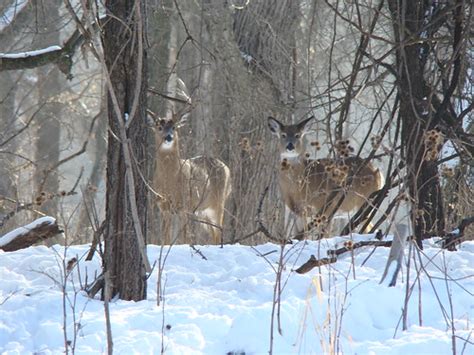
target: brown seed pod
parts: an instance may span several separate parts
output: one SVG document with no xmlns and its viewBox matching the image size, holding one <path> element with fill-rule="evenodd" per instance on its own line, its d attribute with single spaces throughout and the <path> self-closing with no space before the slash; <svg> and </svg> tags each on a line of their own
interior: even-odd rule
<svg viewBox="0 0 474 355">
<path fill-rule="evenodd" d="M 78 258 L 74 257 L 70 259 L 67 264 L 66 270 L 69 272 L 72 270 L 77 263 L 77 259 Z"/>
</svg>

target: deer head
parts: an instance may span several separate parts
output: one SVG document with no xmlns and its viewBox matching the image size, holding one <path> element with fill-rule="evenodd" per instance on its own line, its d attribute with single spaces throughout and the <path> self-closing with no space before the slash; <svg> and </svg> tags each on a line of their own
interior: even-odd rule
<svg viewBox="0 0 474 355">
<path fill-rule="evenodd" d="M 304 151 L 304 145 L 303 138 L 306 133 L 308 133 L 310 124 L 314 117 L 312 116 L 297 123 L 290 125 L 285 125 L 273 117 L 268 117 L 268 125 L 272 133 L 279 138 L 279 145 L 280 155 L 282 159 L 294 159 L 300 156 Z"/>
<path fill-rule="evenodd" d="M 155 138 L 158 149 L 163 150 L 167 150 L 176 149 L 178 142 L 178 135 L 177 130 L 185 121 L 188 113 L 184 114 L 177 114 L 173 113 L 171 118 L 157 118 L 155 126 Z"/>
<path fill-rule="evenodd" d="M 184 104 L 183 108 L 177 112 L 175 112 L 174 105 L 171 105 L 171 110 L 169 110 L 166 118 L 160 118 L 148 109 L 149 116 L 148 117 L 148 124 L 154 128 L 155 134 L 155 138 L 158 149 L 164 151 L 177 149 L 178 138 L 177 129 L 181 127 L 185 122 L 193 107 L 191 98 L 189 97 L 184 83 L 178 78 L 178 88 L 175 98 L 167 97 L 175 103 L 179 103 Z"/>
</svg>

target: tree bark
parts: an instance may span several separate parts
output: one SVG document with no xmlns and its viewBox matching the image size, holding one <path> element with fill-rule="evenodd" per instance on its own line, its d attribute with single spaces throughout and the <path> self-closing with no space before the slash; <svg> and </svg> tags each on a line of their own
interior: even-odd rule
<svg viewBox="0 0 474 355">
<path fill-rule="evenodd" d="M 105 240 L 105 272 L 110 273 L 112 297 L 118 294 L 121 299 L 138 301 L 146 298 L 146 274 L 140 250 L 135 222 L 139 223 L 144 236 L 146 232 L 147 189 L 137 170 L 146 171 L 147 158 L 146 153 L 148 138 L 148 130 L 145 124 L 147 83 L 146 50 L 138 43 L 144 39 L 139 34 L 143 33 L 144 13 L 144 3 L 121 0 L 111 0 L 106 2 L 108 18 L 104 27 L 104 35 L 103 39 L 105 60 L 110 76 L 113 91 L 118 103 L 121 117 L 117 117 L 112 97 L 109 89 L 108 102 L 108 116 L 109 128 L 107 162 L 106 223 L 104 236 Z M 132 166 L 128 166 L 125 161 L 123 144 L 128 143 L 121 141 L 120 120 L 127 125 L 127 114 L 132 115 L 133 102 L 138 99 L 138 105 L 134 117 L 128 117 L 130 124 L 127 131 L 130 151 L 133 157 Z M 132 192 L 127 184 L 127 169 L 132 169 L 135 178 L 133 187 L 136 198 L 135 202 L 139 212 L 139 221 L 135 221 L 132 215 L 131 200 Z M 139 22 L 139 15 L 143 20 Z"/>
<path fill-rule="evenodd" d="M 391 15 L 396 45 L 396 67 L 400 104 L 399 114 L 402 122 L 402 157 L 406 160 L 408 189 L 413 203 L 412 217 L 417 244 L 421 249 L 423 236 L 430 232 L 435 231 L 442 234 L 445 227 L 445 223 L 439 175 L 436 160 L 426 160 L 426 151 L 424 143 L 426 132 L 433 129 L 440 123 L 439 116 L 430 113 L 424 103 L 431 100 L 433 89 L 424 77 L 426 59 L 429 49 L 425 40 L 421 37 L 426 25 L 425 20 L 426 6 L 423 1 L 412 1 L 390 0 L 388 4 Z"/>
<path fill-rule="evenodd" d="M 16 146 L 15 142 L 10 142 L 5 145 L 1 144 L 14 133 L 15 111 L 15 100 L 16 86 L 10 73 L 5 73 L 0 76 L 0 101 L 2 104 L 2 113 L 3 119 L 0 120 L 0 176 L 0 196 L 7 196 L 12 198 L 16 197 L 16 187 L 14 175 L 12 173 L 14 161 L 12 153 L 16 152 Z M 4 203 L 0 203 L 0 217 L 9 212 Z"/>
</svg>

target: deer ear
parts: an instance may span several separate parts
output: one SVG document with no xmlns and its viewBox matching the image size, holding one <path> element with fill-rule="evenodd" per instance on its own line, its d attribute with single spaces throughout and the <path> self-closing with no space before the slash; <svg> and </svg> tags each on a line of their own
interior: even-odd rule
<svg viewBox="0 0 474 355">
<path fill-rule="evenodd" d="M 149 109 L 148 108 L 146 113 L 145 120 L 145 124 L 150 127 L 153 127 L 157 125 L 157 116 L 154 112 Z"/>
<path fill-rule="evenodd" d="M 303 135 L 309 132 L 309 129 L 314 118 L 313 114 L 312 116 L 301 121 L 297 124 L 298 129 L 300 130 Z"/>
<path fill-rule="evenodd" d="M 178 120 L 174 122 L 176 127 L 176 128 L 180 128 L 186 125 L 187 124 L 190 113 L 191 112 L 188 112 L 181 116 Z"/>
<path fill-rule="evenodd" d="M 155 120 L 151 115 L 147 114 L 145 120 L 146 125 L 150 127 L 155 127 L 157 123 L 156 122 Z"/>
<path fill-rule="evenodd" d="M 279 135 L 280 133 L 282 124 L 277 120 L 274 118 L 270 116 L 268 118 L 268 125 L 271 132 L 275 135 Z"/>
</svg>

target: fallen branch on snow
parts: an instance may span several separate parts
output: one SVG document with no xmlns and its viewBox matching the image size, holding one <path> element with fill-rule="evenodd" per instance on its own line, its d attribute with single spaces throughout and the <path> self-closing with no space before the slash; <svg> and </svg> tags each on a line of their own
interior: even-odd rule
<svg viewBox="0 0 474 355">
<path fill-rule="evenodd" d="M 349 244 L 343 247 L 333 250 L 327 250 L 328 257 L 318 259 L 313 255 L 302 265 L 294 271 L 300 274 L 306 273 L 316 267 L 337 262 L 337 256 L 361 247 L 369 246 L 380 247 L 392 247 L 392 241 L 385 241 L 375 240 L 373 241 L 363 241 Z M 462 220 L 459 226 L 456 230 L 441 237 L 442 239 L 442 248 L 451 251 L 456 251 L 455 246 L 464 240 L 464 232 L 466 228 L 474 222 L 474 217 L 469 217 Z M 423 240 L 439 236 L 436 235 L 426 235 Z M 414 236 L 408 236 L 406 240 L 414 239 Z"/>
<path fill-rule="evenodd" d="M 345 246 L 337 249 L 327 251 L 328 257 L 318 259 L 312 254 L 309 259 L 305 263 L 295 270 L 296 273 L 302 274 L 306 273 L 316 267 L 333 263 L 337 262 L 337 256 L 356 249 L 367 246 L 384 247 L 389 247 L 392 245 L 392 241 L 382 241 L 377 240 L 373 241 L 362 241 L 353 243 L 349 243 Z"/>
<path fill-rule="evenodd" d="M 53 237 L 64 232 L 57 225 L 55 218 L 49 217 L 42 217 L 27 225 L 16 229 L 0 237 L 0 249 L 7 252 L 14 251 L 26 248 L 34 244 Z"/>
</svg>

